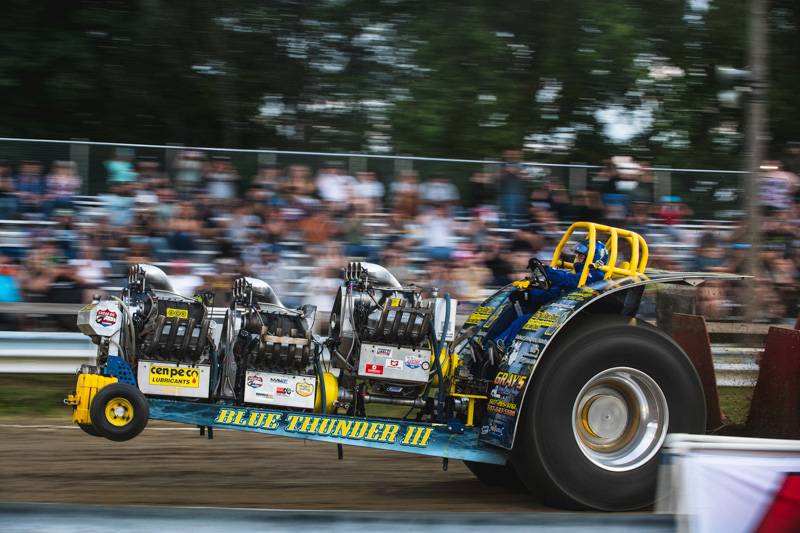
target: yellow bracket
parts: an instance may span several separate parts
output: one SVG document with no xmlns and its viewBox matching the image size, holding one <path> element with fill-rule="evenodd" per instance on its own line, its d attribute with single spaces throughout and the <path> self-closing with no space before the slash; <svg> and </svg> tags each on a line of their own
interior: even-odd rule
<svg viewBox="0 0 800 533">
<path fill-rule="evenodd" d="M 584 230 L 588 232 L 589 249 L 586 257 L 594 257 L 595 248 L 598 236 L 605 237 L 605 245 L 609 253 L 608 264 L 598 268 L 605 273 L 604 278 L 636 276 L 645 272 L 648 259 L 648 247 L 643 237 L 637 233 L 632 231 L 589 222 L 576 222 L 570 226 L 562 237 L 553 255 L 550 266 L 555 268 L 562 267 L 573 269 L 573 263 L 565 261 L 561 258 L 563 250 L 576 230 Z M 625 239 L 630 248 L 630 257 L 618 264 L 619 254 L 619 238 Z M 578 287 L 582 287 L 588 278 L 590 265 L 587 260 L 581 272 Z"/>
<path fill-rule="evenodd" d="M 65 401 L 66 405 L 73 406 L 73 422 L 83 425 L 91 424 L 90 411 L 91 401 L 100 389 L 110 384 L 119 381 L 114 377 L 109 377 L 96 374 L 78 374 L 78 376 L 74 394 L 70 394 Z"/>
</svg>

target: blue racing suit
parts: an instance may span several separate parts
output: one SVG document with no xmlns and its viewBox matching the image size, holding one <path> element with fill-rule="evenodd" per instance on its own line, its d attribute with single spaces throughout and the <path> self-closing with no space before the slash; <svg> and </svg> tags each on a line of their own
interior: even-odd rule
<svg viewBox="0 0 800 533">
<path fill-rule="evenodd" d="M 564 292 L 577 289 L 584 263 L 579 263 L 574 265 L 575 272 L 553 268 L 548 266 L 544 267 L 551 285 L 550 289 L 544 289 L 537 287 L 526 289 L 528 293 L 528 303 L 538 308 L 542 305 L 556 299 Z M 524 313 L 518 317 L 503 331 L 496 337 L 495 343 L 507 348 L 517 335 L 525 323 L 533 316 L 533 313 Z M 590 284 L 602 280 L 604 276 L 604 272 L 591 266 L 585 283 Z"/>
</svg>

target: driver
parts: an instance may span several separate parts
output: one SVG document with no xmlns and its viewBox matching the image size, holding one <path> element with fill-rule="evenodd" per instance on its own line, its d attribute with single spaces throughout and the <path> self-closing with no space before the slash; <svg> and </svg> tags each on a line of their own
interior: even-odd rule
<svg viewBox="0 0 800 533">
<path fill-rule="evenodd" d="M 573 270 L 558 269 L 542 265 L 538 259 L 530 259 L 529 268 L 535 272 L 537 267 L 543 269 L 546 274 L 547 280 L 545 284 L 532 285 L 531 280 L 527 279 L 513 282 L 516 289 L 508 298 L 515 303 L 525 302 L 528 308 L 533 307 L 537 309 L 542 305 L 559 297 L 563 292 L 577 289 L 589 249 L 589 240 L 586 239 L 576 245 Z M 604 279 L 604 273 L 599 267 L 605 265 L 608 259 L 608 251 L 602 242 L 596 240 L 594 254 L 590 264 L 586 283 L 590 284 Z M 509 346 L 525 323 L 531 318 L 534 312 L 520 314 L 509 326 L 498 335 L 494 341 L 498 348 L 503 351 Z"/>
</svg>

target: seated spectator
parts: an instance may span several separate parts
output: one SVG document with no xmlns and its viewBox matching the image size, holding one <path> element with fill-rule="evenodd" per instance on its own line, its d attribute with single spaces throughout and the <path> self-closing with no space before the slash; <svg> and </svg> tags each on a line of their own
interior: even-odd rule
<svg viewBox="0 0 800 533">
<path fill-rule="evenodd" d="M 415 217 L 418 211 L 419 197 L 419 181 L 417 173 L 413 171 L 403 171 L 392 183 L 390 187 L 393 208 L 395 212 L 403 218 L 409 219 Z"/>
<path fill-rule="evenodd" d="M 174 262 L 170 266 L 170 281 L 176 293 L 189 298 L 193 297 L 198 289 L 204 284 L 204 278 L 192 272 L 191 265 L 186 261 L 179 260 Z"/>
<path fill-rule="evenodd" d="M 437 261 L 444 261 L 449 260 L 456 243 L 456 223 L 448 214 L 446 205 L 439 204 L 434 206 L 429 212 L 419 216 L 417 220 L 419 232 L 419 239 L 422 245 L 422 253 L 431 259 Z"/>
<path fill-rule="evenodd" d="M 690 267 L 692 271 L 696 271 L 701 272 L 705 271 L 710 272 L 730 272 L 727 262 L 725 251 L 720 245 L 716 236 L 710 232 L 702 234 L 698 244 L 696 256 L 693 263 Z"/>
<path fill-rule="evenodd" d="M 420 188 L 420 196 L 423 202 L 429 205 L 442 205 L 448 207 L 456 205 L 459 200 L 459 194 L 458 190 L 450 180 L 444 177 L 436 177 L 423 183 Z"/>
<path fill-rule="evenodd" d="M 356 173 L 356 183 L 354 187 L 354 201 L 363 212 L 373 212 L 382 207 L 385 193 L 385 186 L 376 177 L 374 172 L 364 171 Z"/>
<path fill-rule="evenodd" d="M 19 302 L 22 301 L 22 297 L 19 284 L 19 270 L 12 260 L 7 256 L 0 254 L 0 302 L 7 303 Z"/>
<path fill-rule="evenodd" d="M 190 203 L 186 202 L 180 204 L 168 223 L 169 233 L 169 241 L 172 248 L 177 251 L 182 252 L 192 251 L 196 249 L 196 241 L 199 237 L 203 226 L 201 220 L 197 217 L 195 208 Z"/>
<path fill-rule="evenodd" d="M 251 187 L 247 194 L 248 199 L 255 202 L 266 204 L 272 204 L 278 197 L 281 184 L 283 180 L 281 166 L 275 163 L 265 163 L 260 165 L 258 173 L 253 177 Z"/>
<path fill-rule="evenodd" d="M 325 202 L 330 203 L 335 210 L 341 210 L 346 208 L 352 201 L 357 184 L 356 179 L 345 173 L 343 165 L 338 162 L 329 162 L 320 168 L 316 181 L 316 187 L 320 198 Z"/>
<path fill-rule="evenodd" d="M 21 207 L 23 211 L 28 212 L 37 211 L 44 194 L 44 185 L 42 176 L 43 166 L 39 161 L 32 160 L 22 161 L 15 183 L 15 190 Z"/>
<path fill-rule="evenodd" d="M 111 272 L 111 263 L 100 258 L 96 247 L 87 244 L 79 248 L 78 258 L 70 260 L 68 264 L 74 269 L 78 278 L 80 278 L 85 286 L 91 288 L 97 288 L 106 283 Z"/>
</svg>

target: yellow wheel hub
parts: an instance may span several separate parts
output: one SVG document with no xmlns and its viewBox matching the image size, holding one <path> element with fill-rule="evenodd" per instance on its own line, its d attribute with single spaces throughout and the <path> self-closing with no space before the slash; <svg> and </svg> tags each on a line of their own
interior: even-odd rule
<svg viewBox="0 0 800 533">
<path fill-rule="evenodd" d="M 115 397 L 107 402 L 105 408 L 105 416 L 108 422 L 115 426 L 120 427 L 127 425 L 133 418 L 133 407 L 130 401 L 121 397 Z"/>
</svg>

